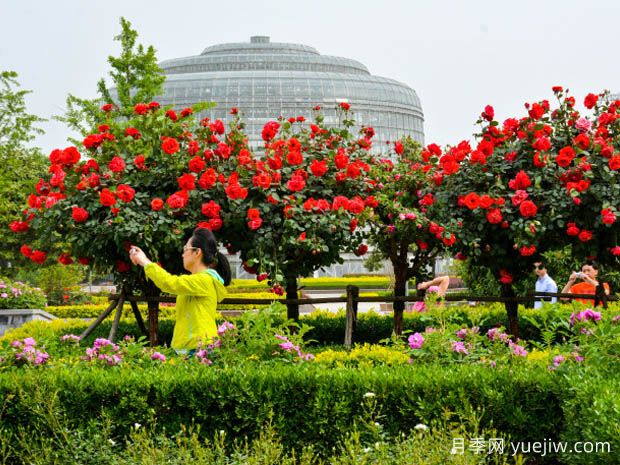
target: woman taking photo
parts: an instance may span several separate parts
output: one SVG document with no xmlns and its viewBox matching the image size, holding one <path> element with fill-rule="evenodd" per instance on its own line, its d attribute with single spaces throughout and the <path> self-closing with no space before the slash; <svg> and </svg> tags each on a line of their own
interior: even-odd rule
<svg viewBox="0 0 620 465">
<path fill-rule="evenodd" d="M 176 319 L 171 346 L 178 353 L 191 355 L 198 347 L 199 341 L 204 345 L 211 343 L 217 335 L 217 328 L 215 322 L 217 303 L 226 297 L 227 292 L 225 288 L 231 281 L 231 271 L 227 258 L 217 250 L 217 243 L 212 232 L 204 228 L 197 228 L 182 249 L 183 267 L 192 274 L 178 276 L 170 274 L 149 259 L 141 249 L 135 246 L 130 247 L 129 255 L 132 263 L 144 267 L 146 276 L 163 292 L 176 295 Z"/>
</svg>

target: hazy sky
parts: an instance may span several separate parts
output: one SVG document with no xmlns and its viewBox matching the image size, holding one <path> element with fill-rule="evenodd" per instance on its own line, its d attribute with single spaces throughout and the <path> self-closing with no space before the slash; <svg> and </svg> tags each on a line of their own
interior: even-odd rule
<svg viewBox="0 0 620 465">
<path fill-rule="evenodd" d="M 120 32 L 119 17 L 125 16 L 139 33 L 139 42 L 156 47 L 159 60 L 199 54 L 205 47 L 219 43 L 248 41 L 251 35 L 269 35 L 273 42 L 293 42 L 315 47 L 320 53 L 356 59 L 366 65 L 372 74 L 396 79 L 415 89 L 421 100 L 424 112 L 426 142 L 455 143 L 475 133 L 473 124 L 486 104 L 494 105 L 498 120 L 522 115 L 524 102 L 552 97 L 551 86 L 561 85 L 572 90 L 581 104 L 586 93 L 604 90 L 620 91 L 620 63 L 617 48 L 620 43 L 620 1 L 527 0 L 513 1 L 330 0 L 295 1 L 243 0 L 218 1 L 92 0 L 0 0 L 0 69 L 17 71 L 23 88 L 34 91 L 28 99 L 29 112 L 46 118 L 63 113 L 67 93 L 90 98 L 96 96 L 96 81 L 108 73 L 107 55 L 119 53 L 119 44 L 112 38 Z M 47 132 L 35 141 L 46 152 L 56 147 L 64 147 L 70 133 L 62 124 L 51 121 L 40 126 Z"/>
</svg>

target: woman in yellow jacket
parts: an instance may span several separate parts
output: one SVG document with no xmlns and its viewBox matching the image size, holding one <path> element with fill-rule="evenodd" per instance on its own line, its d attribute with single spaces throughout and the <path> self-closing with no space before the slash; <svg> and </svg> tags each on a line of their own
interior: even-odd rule
<svg viewBox="0 0 620 465">
<path fill-rule="evenodd" d="M 176 295 L 176 320 L 171 347 L 179 353 L 192 353 L 197 349 L 199 342 L 206 346 L 217 336 L 217 328 L 215 322 L 217 303 L 226 297 L 227 292 L 225 288 L 231 281 L 231 271 L 227 258 L 217 250 L 217 243 L 212 232 L 204 228 L 197 228 L 183 248 L 183 266 L 191 274 L 178 276 L 172 275 L 156 264 L 150 261 L 146 255 L 140 248 L 133 246 L 129 252 L 131 261 L 136 265 L 143 266 L 147 277 L 164 292 Z"/>
</svg>

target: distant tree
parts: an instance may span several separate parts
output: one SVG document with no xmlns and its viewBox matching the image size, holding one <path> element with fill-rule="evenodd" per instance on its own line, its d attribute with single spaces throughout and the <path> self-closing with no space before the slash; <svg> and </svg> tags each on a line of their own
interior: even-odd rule
<svg viewBox="0 0 620 465">
<path fill-rule="evenodd" d="M 108 86 L 102 77 L 97 84 L 99 97 L 94 99 L 83 99 L 70 94 L 66 101 L 67 108 L 64 116 L 57 116 L 56 119 L 65 123 L 72 129 L 78 132 L 83 136 L 89 135 L 100 120 L 100 107 L 102 103 L 112 104 L 117 110 L 117 117 L 131 118 L 134 106 L 139 103 L 152 101 L 156 96 L 161 94 L 165 77 L 162 70 L 157 63 L 156 51 L 152 45 L 145 48 L 142 44 L 136 44 L 138 33 L 133 29 L 129 21 L 121 17 L 120 22 L 122 30 L 114 39 L 121 43 L 121 52 L 118 57 L 108 56 L 108 62 L 111 67 L 109 74 L 113 88 Z M 80 144 L 80 140 L 71 140 L 75 145 Z"/>
<path fill-rule="evenodd" d="M 0 244 L 0 275 L 13 275 L 17 266 L 23 266 L 28 263 L 19 252 L 21 238 L 6 233 L 10 224 L 22 210 L 27 198 L 27 193 L 45 171 L 45 160 L 38 148 L 27 146 L 36 136 L 44 132 L 35 125 L 45 120 L 27 112 L 25 98 L 30 92 L 26 90 L 19 90 L 18 73 L 11 71 L 2 71 L 0 75 L 0 158 L 3 164 L 0 174 L 0 228 L 3 238 Z"/>
</svg>

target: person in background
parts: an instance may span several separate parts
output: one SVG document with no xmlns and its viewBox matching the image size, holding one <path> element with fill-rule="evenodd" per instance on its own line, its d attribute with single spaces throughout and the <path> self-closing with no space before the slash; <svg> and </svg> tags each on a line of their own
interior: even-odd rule
<svg viewBox="0 0 620 465">
<path fill-rule="evenodd" d="M 580 272 L 572 272 L 568 281 L 564 287 L 561 293 L 584 294 L 591 294 L 595 296 L 595 299 L 575 298 L 576 301 L 586 304 L 591 304 L 593 299 L 595 307 L 601 303 L 607 308 L 607 297 L 610 293 L 610 288 L 607 283 L 603 283 L 599 276 L 599 263 L 593 260 L 588 260 L 582 264 Z M 578 278 L 581 282 L 574 284 Z"/>
<path fill-rule="evenodd" d="M 428 290 L 432 286 L 437 286 L 438 288 L 437 293 L 439 297 L 445 297 L 447 289 L 448 289 L 450 281 L 450 276 L 439 276 L 429 281 L 425 281 L 417 285 L 417 290 Z"/>
<path fill-rule="evenodd" d="M 227 258 L 218 251 L 216 239 L 210 230 L 203 228 L 197 228 L 184 246 L 182 256 L 184 268 L 192 274 L 178 276 L 170 274 L 158 265 L 150 261 L 144 252 L 136 246 L 130 247 L 129 256 L 134 264 L 144 267 L 146 277 L 164 292 L 177 295 L 176 306 L 176 319 L 171 346 L 177 353 L 192 355 L 200 344 L 207 345 L 217 336 L 217 327 L 215 321 L 217 304 L 226 297 L 227 292 L 225 288 L 231 281 L 231 271 Z"/>
<path fill-rule="evenodd" d="M 540 292 L 557 293 L 558 289 L 556 282 L 549 276 L 545 264 L 541 259 L 533 263 L 535 273 L 537 277 L 535 288 L 536 293 Z M 537 309 L 542 308 L 543 302 L 541 298 L 537 298 L 534 303 L 534 308 Z M 551 303 L 557 303 L 557 297 L 551 298 Z"/>
</svg>

